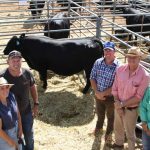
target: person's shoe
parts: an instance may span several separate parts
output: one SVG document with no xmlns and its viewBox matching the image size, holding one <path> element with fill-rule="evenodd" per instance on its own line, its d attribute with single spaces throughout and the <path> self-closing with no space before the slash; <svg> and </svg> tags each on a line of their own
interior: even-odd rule
<svg viewBox="0 0 150 150">
<path fill-rule="evenodd" d="M 107 146 L 111 145 L 112 141 L 112 134 L 108 134 L 110 135 L 105 135 L 105 144 L 106 146 L 109 145 Z"/>
<path fill-rule="evenodd" d="M 115 142 L 114 144 L 110 145 L 112 144 L 107 145 L 108 147 L 116 149 L 124 149 L 124 145 L 117 145 Z"/>
</svg>

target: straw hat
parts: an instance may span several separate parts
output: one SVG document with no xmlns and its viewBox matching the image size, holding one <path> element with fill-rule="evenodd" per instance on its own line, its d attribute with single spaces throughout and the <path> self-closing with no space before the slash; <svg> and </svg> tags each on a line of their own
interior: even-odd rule
<svg viewBox="0 0 150 150">
<path fill-rule="evenodd" d="M 15 84 L 9 84 L 5 78 L 4 77 L 0 77 L 0 88 L 2 86 L 9 85 L 11 87 Z"/>
<path fill-rule="evenodd" d="M 141 59 L 145 59 L 147 56 L 147 54 L 142 53 L 139 47 L 133 47 L 135 46 L 131 47 L 128 51 L 128 53 L 124 56 L 129 57 L 127 56 L 137 57 L 141 57 Z"/>
</svg>

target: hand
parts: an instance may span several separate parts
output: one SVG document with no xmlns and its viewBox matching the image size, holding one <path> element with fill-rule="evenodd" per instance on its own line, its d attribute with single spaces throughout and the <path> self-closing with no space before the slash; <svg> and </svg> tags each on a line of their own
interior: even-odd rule
<svg viewBox="0 0 150 150">
<path fill-rule="evenodd" d="M 23 133 L 22 128 L 23 127 L 19 127 L 18 132 L 18 138 L 21 138 Z"/>
<path fill-rule="evenodd" d="M 32 112 L 33 117 L 36 117 L 38 114 L 38 105 L 34 105 Z"/>
<path fill-rule="evenodd" d="M 105 97 L 104 92 L 101 92 L 97 91 L 96 90 L 95 95 L 99 100 L 105 100 Z"/>
<path fill-rule="evenodd" d="M 149 137 L 150 135 L 150 130 L 148 128 L 146 132 Z"/>
<path fill-rule="evenodd" d="M 142 125 L 141 125 L 144 131 L 147 132 L 148 128 L 146 123 L 142 123 Z"/>
<path fill-rule="evenodd" d="M 115 101 L 115 103 L 114 104 L 116 109 L 122 109 L 122 105 L 121 105 L 120 101 Z"/>
</svg>

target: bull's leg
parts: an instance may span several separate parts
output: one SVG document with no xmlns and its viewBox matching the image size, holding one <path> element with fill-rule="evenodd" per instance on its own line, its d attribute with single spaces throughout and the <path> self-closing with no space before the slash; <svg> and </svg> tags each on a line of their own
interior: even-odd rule
<svg viewBox="0 0 150 150">
<path fill-rule="evenodd" d="M 134 44 L 136 47 L 138 43 L 137 40 L 137 36 L 135 36 L 135 40 Z"/>
<path fill-rule="evenodd" d="M 30 9 L 36 9 L 35 4 L 34 2 L 30 2 L 29 10 Z M 34 19 L 34 15 L 35 17 L 37 13 L 36 10 L 31 10 L 31 14 L 33 17 Z"/>
<path fill-rule="evenodd" d="M 91 85 L 90 82 L 90 78 L 89 80 L 90 76 L 90 71 L 91 73 L 90 69 L 86 69 L 85 71 L 86 77 L 87 82 L 86 80 L 86 86 L 84 88 L 82 92 L 84 93 L 82 94 L 86 94 L 88 91 Z"/>
<path fill-rule="evenodd" d="M 44 70 L 39 71 L 40 79 L 42 82 L 43 80 L 43 88 L 46 89 L 47 87 L 47 70 L 46 69 Z"/>
<path fill-rule="evenodd" d="M 43 11 L 43 9 L 45 5 L 45 1 L 40 1 L 38 5 L 37 4 L 37 8 L 41 9 L 39 10 L 38 11 L 39 15 L 41 15 Z"/>
<path fill-rule="evenodd" d="M 82 93 L 85 94 L 87 93 L 89 89 L 91 84 L 90 85 L 90 81 L 91 80 L 87 79 L 86 85 L 83 90 Z"/>
<path fill-rule="evenodd" d="M 129 41 L 133 40 L 132 39 L 132 35 L 130 33 L 129 37 Z"/>
<path fill-rule="evenodd" d="M 37 12 L 32 10 L 31 9 L 31 14 L 33 17 L 34 18 L 37 14 Z"/>
<path fill-rule="evenodd" d="M 42 14 L 42 10 L 38 10 L 38 14 L 41 15 Z"/>
</svg>

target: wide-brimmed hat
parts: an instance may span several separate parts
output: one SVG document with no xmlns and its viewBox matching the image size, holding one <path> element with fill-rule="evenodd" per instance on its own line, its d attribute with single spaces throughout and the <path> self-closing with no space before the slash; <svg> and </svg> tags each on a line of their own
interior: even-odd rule
<svg viewBox="0 0 150 150">
<path fill-rule="evenodd" d="M 134 47 L 132 47 L 129 49 L 127 54 L 125 55 L 126 57 L 130 56 L 135 57 L 141 57 L 141 59 L 145 59 L 147 56 L 147 54 L 142 53 L 140 48 L 138 47 L 132 46 Z"/>
<path fill-rule="evenodd" d="M 9 85 L 11 87 L 15 84 L 12 84 L 8 83 L 8 82 L 4 77 L 0 77 L 0 88 L 2 86 Z"/>
<path fill-rule="evenodd" d="M 8 55 L 8 59 L 9 58 L 11 57 L 11 58 L 15 57 L 19 57 L 22 58 L 22 56 L 20 52 L 15 50 L 11 51 Z"/>
</svg>

